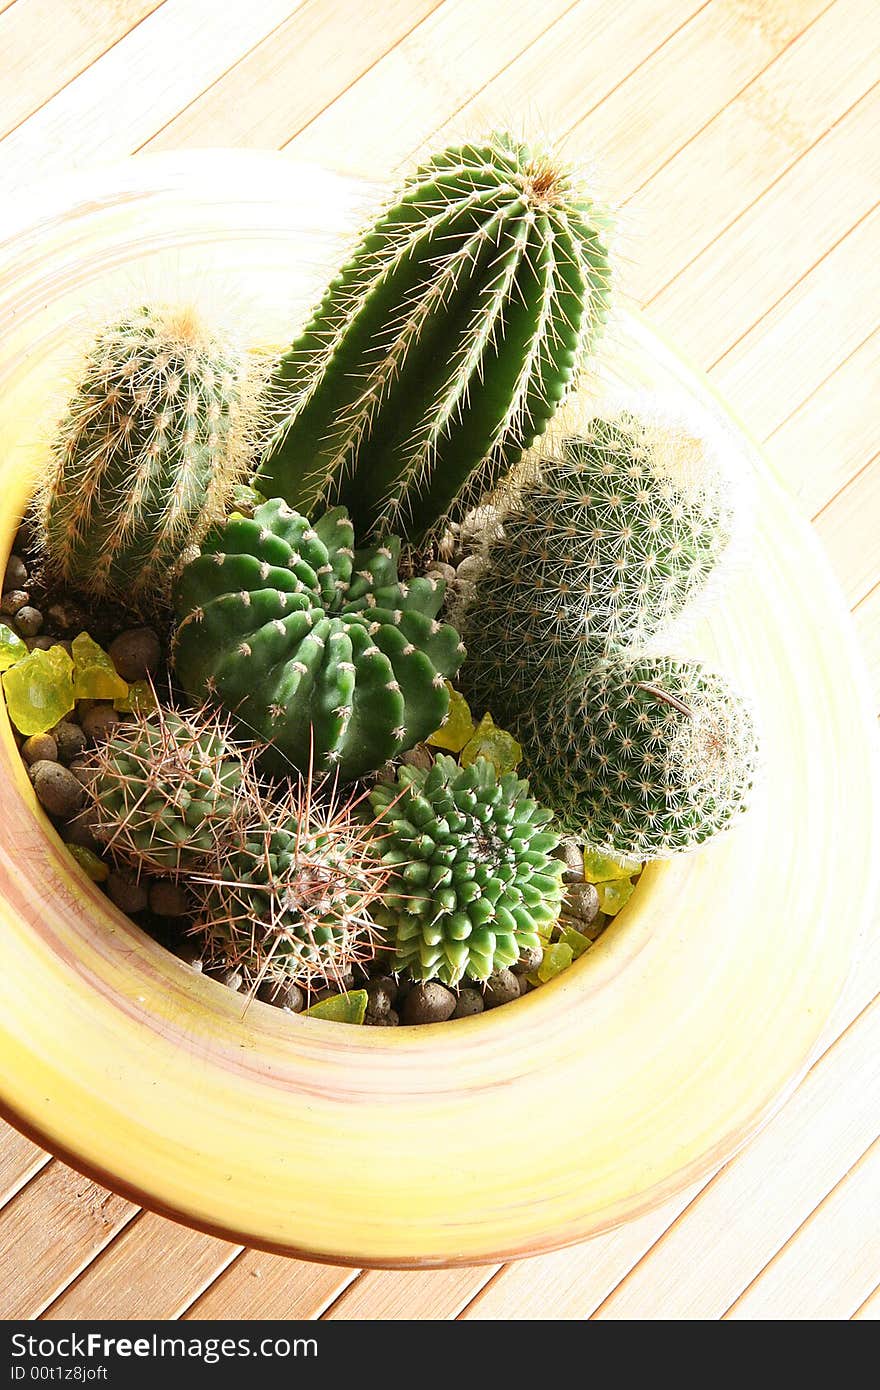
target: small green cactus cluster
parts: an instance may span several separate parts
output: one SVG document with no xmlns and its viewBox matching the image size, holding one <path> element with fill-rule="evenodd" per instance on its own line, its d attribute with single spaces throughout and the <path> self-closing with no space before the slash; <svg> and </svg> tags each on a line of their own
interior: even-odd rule
<svg viewBox="0 0 880 1390">
<path fill-rule="evenodd" d="M 598 661 L 581 683 L 562 684 L 524 712 L 519 726 L 534 792 L 553 806 L 564 830 L 615 856 L 645 861 L 692 849 L 728 827 L 747 806 L 756 775 L 758 750 L 753 718 L 748 706 L 721 678 L 694 661 L 677 661 L 663 657 L 617 657 Z"/>
<path fill-rule="evenodd" d="M 576 179 L 551 153 L 531 148 L 502 132 L 481 143 L 443 149 L 416 169 L 367 232 L 283 360 L 278 385 L 293 405 L 256 477 L 260 489 L 311 515 L 336 502 L 347 506 L 360 536 L 373 540 L 392 530 L 417 543 L 445 519 L 457 519 L 496 484 L 545 427 L 596 343 L 607 312 L 610 287 L 607 217 Z"/>
<path fill-rule="evenodd" d="M 729 545 L 737 524 L 735 498 L 712 442 L 661 416 L 627 410 L 596 417 L 575 434 L 563 435 L 533 461 L 532 475 L 519 486 L 483 556 L 483 570 L 464 599 L 461 625 L 471 656 L 461 675 L 465 690 L 476 705 L 488 707 L 517 735 L 535 792 L 554 807 L 566 829 L 616 853 L 646 859 L 690 848 L 724 828 L 745 801 L 755 773 L 753 720 L 738 696 L 698 666 L 644 656 L 706 589 Z"/>
<path fill-rule="evenodd" d="M 128 721 L 118 725 L 112 737 L 98 743 L 88 757 L 88 789 L 96 813 L 95 834 L 117 857 L 148 875 L 189 872 L 214 851 L 236 819 L 244 774 L 241 753 L 230 739 L 227 718 L 207 712 L 199 713 L 159 709 L 134 713 Z"/>
<path fill-rule="evenodd" d="M 557 918 L 562 897 L 562 863 L 551 856 L 560 839 L 548 826 L 553 814 L 528 796 L 528 784 L 512 773 L 497 777 L 493 764 L 482 756 L 466 768 L 441 753 L 431 769 L 401 766 L 393 783 L 378 782 L 371 795 L 382 860 L 393 876 L 375 918 L 387 930 L 395 967 L 420 980 L 438 979 L 453 986 L 463 979 L 484 980 L 494 971 L 514 964 L 523 950 L 539 946 L 539 931 L 548 929 Z"/>
<path fill-rule="evenodd" d="M 389 875 L 375 854 L 372 836 L 356 815 L 358 799 L 341 805 L 315 797 L 311 779 L 297 783 L 283 800 L 268 800 L 252 788 L 247 817 L 239 819 L 208 861 L 189 882 L 198 904 L 194 932 L 203 940 L 208 964 L 238 970 L 250 991 L 267 985 L 270 995 L 282 996 L 291 983 L 311 991 L 332 983 L 341 984 L 354 966 L 373 957 L 378 937 L 372 913 Z"/>
<path fill-rule="evenodd" d="M 208 329 L 192 309 L 145 306 L 105 327 L 91 347 L 53 442 L 51 466 L 38 494 L 36 509 L 48 576 L 94 596 L 113 599 L 139 610 L 156 610 L 166 600 L 171 579 L 187 548 L 197 544 L 225 512 L 234 488 L 250 467 L 260 421 L 260 376 L 253 359 L 226 338 Z"/>
<path fill-rule="evenodd" d="M 352 526 L 343 507 L 329 511 L 314 524 L 279 500 L 257 506 L 252 519 L 234 516 L 203 545 L 200 556 L 183 569 L 173 598 L 179 622 L 174 648 L 176 674 L 193 699 L 216 698 L 264 745 L 263 766 L 281 773 L 290 768 L 333 770 L 343 781 L 374 770 L 430 734 L 444 721 L 450 700 L 445 680 L 456 672 L 465 653 L 456 630 L 436 620 L 444 595 L 444 582 L 430 577 L 401 582 L 397 573 L 399 542 L 395 539 L 355 552 Z"/>
</svg>

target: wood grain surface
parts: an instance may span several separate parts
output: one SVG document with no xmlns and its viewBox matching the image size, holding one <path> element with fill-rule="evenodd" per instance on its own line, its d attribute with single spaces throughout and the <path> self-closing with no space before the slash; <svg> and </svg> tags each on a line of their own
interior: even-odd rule
<svg viewBox="0 0 880 1390">
<path fill-rule="evenodd" d="M 570 155 L 590 161 L 600 185 L 619 207 L 626 257 L 624 288 L 710 377 L 758 437 L 817 529 L 852 607 L 880 707 L 880 434 L 876 406 L 880 360 L 878 223 L 880 19 L 874 0 L 546 0 L 359 0 L 355 11 L 341 0 L 256 0 L 222 8 L 205 0 L 0 0 L 0 197 L 36 177 L 149 149 L 239 145 L 272 148 L 367 175 L 384 176 L 428 142 L 502 122 L 561 134 Z M 806 1079 L 774 1121 L 720 1172 L 651 1214 L 577 1248 L 498 1268 L 364 1274 L 246 1251 L 137 1210 L 52 1160 L 7 1127 L 0 1132 L 0 1315 L 33 1317 L 664 1318 L 828 1319 L 880 1317 L 878 1100 L 880 1081 L 880 950 L 872 940 Z"/>
</svg>

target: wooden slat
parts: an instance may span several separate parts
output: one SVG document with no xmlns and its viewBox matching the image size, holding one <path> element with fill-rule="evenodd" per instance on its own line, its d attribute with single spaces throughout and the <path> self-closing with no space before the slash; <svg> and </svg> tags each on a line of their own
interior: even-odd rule
<svg viewBox="0 0 880 1390">
<path fill-rule="evenodd" d="M 846 1320 L 861 1306 L 874 1287 L 880 1262 L 880 1143 L 879 1139 L 815 1212 L 771 1264 L 766 1267 L 725 1316 L 733 1320 Z"/>
<path fill-rule="evenodd" d="M 471 1301 L 477 1289 L 491 1278 L 497 1267 L 404 1272 L 365 1271 L 344 1291 L 323 1316 L 327 1319 L 362 1320 L 441 1320 L 453 1318 Z"/>
<path fill-rule="evenodd" d="M 43 1310 L 136 1213 L 135 1206 L 53 1160 L 0 1213 L 0 1269 L 19 1272 L 17 1278 L 6 1277 L 0 1284 L 0 1319 L 33 1318 Z"/>
<path fill-rule="evenodd" d="M 381 180 L 430 134 L 570 8 L 575 0 L 548 0 L 539 6 L 524 0 L 445 0 L 444 4 L 305 129 L 287 148 L 294 156 L 330 164 Z"/>
<path fill-rule="evenodd" d="M 0 50 L 2 54 L 3 80 L 0 84 L 0 138 L 9 133 L 160 5 L 162 0 L 69 0 L 61 4 L 56 0 L 19 0 L 0 20 Z"/>
<path fill-rule="evenodd" d="M 650 317 L 696 361 L 712 364 L 730 347 L 877 204 L 880 187 L 880 86 L 875 85 L 822 139 L 658 295 L 650 303 Z M 835 190 L 833 199 L 827 193 L 832 182 Z"/>
<path fill-rule="evenodd" d="M 853 1319 L 862 1320 L 880 1320 L 880 1284 L 856 1311 L 853 1315 Z"/>
<path fill-rule="evenodd" d="M 49 1162 L 49 1155 L 11 1127 L 0 1121 L 0 1208 L 4 1205 L 43 1167 Z"/>
<path fill-rule="evenodd" d="M 828 0 L 777 0 L 772 7 L 731 0 L 714 0 L 696 14 L 595 110 L 587 113 L 570 129 L 565 146 L 575 153 L 596 154 L 610 186 L 619 198 L 629 197 L 711 119 L 827 5 Z"/>
<path fill-rule="evenodd" d="M 357 1275 L 356 1270 L 304 1262 L 251 1250 L 241 1255 L 183 1314 L 184 1318 L 212 1320 L 237 1319 L 260 1319 L 275 1320 L 317 1318 Z"/>
<path fill-rule="evenodd" d="M 742 1292 L 757 1271 L 766 1265 L 876 1138 L 880 1103 L 880 1075 L 875 1060 L 880 1043 L 880 1003 L 878 999 L 853 1023 L 841 1039 L 820 1059 L 778 1117 L 733 1160 L 602 1305 L 596 1316 L 617 1319 L 713 1319 L 721 1317 Z"/>
<path fill-rule="evenodd" d="M 665 0 L 642 0 L 636 4 L 621 5 L 618 0 L 581 0 L 441 125 L 427 134 L 431 143 L 441 143 L 491 128 L 501 120 L 512 120 L 515 129 L 533 127 L 551 139 L 559 139 L 601 101 L 705 5 L 708 0 L 681 0 L 673 7 Z"/>
<path fill-rule="evenodd" d="M 876 253 L 880 214 L 876 212 L 867 217 L 728 352 L 711 370 L 712 381 L 759 438 L 765 438 L 809 396 L 829 373 L 857 348 L 876 327 L 876 309 L 880 287 L 880 258 Z"/>
<path fill-rule="evenodd" d="M 587 1318 L 694 1197 L 703 1184 L 698 1184 L 673 1198 L 645 1216 L 583 1244 L 525 1261 L 508 1264 L 499 1273 L 461 1314 L 464 1319 L 532 1319 L 573 1320 Z"/>
<path fill-rule="evenodd" d="M 310 0 L 144 145 L 149 151 L 202 145 L 249 146 L 278 148 L 287 143 L 431 13 L 442 0 L 390 0 L 357 6 L 357 44 L 333 42 L 331 36 L 344 33 L 352 15 L 350 0 Z"/>
<path fill-rule="evenodd" d="M 880 412 L 876 407 L 880 369 L 880 331 L 875 331 L 773 432 L 768 441 L 768 453 L 790 489 L 802 502 L 810 515 L 814 515 L 859 472 L 866 462 L 880 452 Z"/>
<path fill-rule="evenodd" d="M 297 7 L 296 0 L 249 0 L 248 4 L 217 5 L 214 0 L 168 0 L 0 144 L 0 183 L 7 188 L 23 186 L 38 173 L 42 177 L 72 169 L 84 163 L 123 157 L 144 143 L 253 46 L 262 40 Z"/>
<path fill-rule="evenodd" d="M 214 1238 L 145 1211 L 136 1217 L 107 1249 L 97 1257 L 42 1315 L 48 1319 L 172 1319 L 189 1306 L 243 1248 Z"/>
<path fill-rule="evenodd" d="M 816 17 L 815 7 L 803 11 L 804 32 L 646 182 L 637 194 L 624 190 L 626 202 L 625 225 L 631 229 L 632 261 L 627 269 L 626 286 L 637 303 L 645 303 L 731 223 L 865 93 L 877 78 L 876 45 L 859 39 L 876 25 L 875 0 L 838 0 Z"/>
<path fill-rule="evenodd" d="M 851 605 L 856 606 L 880 581 L 880 547 L 876 544 L 880 522 L 880 456 L 869 463 L 818 515 L 815 525 Z"/>
</svg>

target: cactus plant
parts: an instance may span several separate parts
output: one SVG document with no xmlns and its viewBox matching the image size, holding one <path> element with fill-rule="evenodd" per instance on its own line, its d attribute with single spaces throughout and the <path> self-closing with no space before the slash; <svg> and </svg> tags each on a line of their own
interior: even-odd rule
<svg viewBox="0 0 880 1390">
<path fill-rule="evenodd" d="M 353 966 L 374 956 L 376 936 L 371 911 L 389 875 L 374 852 L 371 830 L 358 815 L 362 795 L 344 803 L 322 793 L 309 776 L 290 787 L 283 801 L 268 801 L 254 782 L 249 789 L 246 818 L 239 818 L 211 858 L 189 882 L 198 904 L 194 932 L 204 941 L 207 964 L 238 970 L 251 992 L 264 983 L 276 997 L 293 983 L 311 991 L 333 982 L 341 984 Z"/>
<path fill-rule="evenodd" d="M 506 134 L 494 134 L 483 143 L 444 149 L 419 166 L 364 236 L 282 361 L 279 383 L 294 403 L 256 477 L 260 489 L 308 513 L 337 502 L 348 507 L 360 535 L 370 539 L 391 530 L 417 542 L 444 518 L 457 519 L 486 492 L 543 430 L 596 341 L 607 312 L 610 279 L 606 218 L 574 175 L 550 153 L 530 148 Z"/>
<path fill-rule="evenodd" d="M 619 649 L 639 649 L 667 628 L 703 590 L 730 542 L 735 520 L 734 496 L 712 443 L 678 422 L 624 410 L 609 417 L 595 417 L 580 433 L 557 439 L 537 461 L 534 476 L 520 487 L 483 554 L 483 570 L 467 592 L 460 625 L 471 655 L 462 676 L 478 705 L 489 706 L 505 719 L 514 718 L 548 680 L 548 667 L 567 675 Z"/>
<path fill-rule="evenodd" d="M 179 622 L 174 643 L 174 663 L 180 681 L 193 698 L 214 697 L 265 744 L 264 767 L 279 772 L 292 765 L 304 772 L 313 757 L 318 771 L 334 769 L 343 781 L 370 772 L 436 730 L 446 716 L 450 699 L 444 678 L 454 675 L 465 653 L 455 629 L 435 619 L 444 595 L 443 581 L 432 578 L 397 579 L 398 542 L 395 538 L 369 550 L 353 550 L 353 528 L 343 508 L 332 509 L 314 525 L 278 499 L 256 507 L 253 518 L 233 517 L 204 544 L 201 555 L 185 567 L 175 589 L 175 604 Z"/>
<path fill-rule="evenodd" d="M 551 857 L 560 837 L 548 826 L 553 814 L 528 796 L 528 784 L 510 772 L 498 778 L 491 762 L 481 757 L 465 769 L 441 753 L 431 769 L 402 766 L 394 783 L 379 782 L 370 793 L 381 855 L 393 878 L 375 918 L 387 931 L 395 969 L 406 970 L 418 980 L 437 979 L 452 986 L 464 978 L 484 980 L 495 970 L 514 964 L 523 950 L 539 946 L 539 931 L 546 932 L 558 915 L 562 894 L 562 862 Z"/>
<path fill-rule="evenodd" d="M 728 827 L 740 811 L 746 810 L 756 774 L 757 744 L 753 717 L 746 703 L 719 677 L 696 662 L 668 658 L 621 656 L 597 662 L 584 679 L 562 683 L 521 715 L 517 729 L 534 792 L 553 807 L 565 830 L 618 857 L 644 861 L 691 849 Z"/>
<path fill-rule="evenodd" d="M 230 341 L 207 328 L 192 309 L 144 306 L 106 326 L 89 349 L 77 385 L 53 441 L 52 462 L 36 500 L 41 542 L 49 575 L 92 595 L 115 599 L 141 611 L 161 606 L 183 551 L 201 540 L 212 525 L 224 515 L 235 485 L 248 473 L 260 427 L 260 372 L 255 362 Z"/>
<path fill-rule="evenodd" d="M 149 873 L 180 873 L 197 867 L 227 832 L 236 818 L 247 759 L 230 739 L 227 721 L 215 713 L 156 709 L 136 712 L 88 754 L 86 764 L 90 805 L 95 808 L 94 833 L 117 857 L 137 870 Z"/>
</svg>

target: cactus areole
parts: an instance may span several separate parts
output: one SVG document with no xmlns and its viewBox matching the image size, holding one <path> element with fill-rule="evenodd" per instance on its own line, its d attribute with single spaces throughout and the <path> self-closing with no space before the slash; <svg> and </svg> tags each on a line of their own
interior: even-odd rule
<svg viewBox="0 0 880 1390">
<path fill-rule="evenodd" d="M 258 506 L 252 519 L 234 516 L 207 540 L 199 556 L 183 569 L 175 589 L 175 606 L 179 622 L 174 645 L 175 672 L 193 699 L 211 698 L 223 704 L 245 731 L 267 745 L 261 761 L 271 771 L 336 771 L 343 781 L 377 769 L 433 732 L 446 718 L 449 702 L 446 679 L 455 674 L 465 653 L 456 630 L 435 618 L 443 599 L 444 581 L 429 577 L 402 582 L 397 577 L 398 539 L 356 552 L 352 524 L 343 508 L 332 509 L 313 525 L 280 499 Z"/>
<path fill-rule="evenodd" d="M 291 407 L 256 477 L 259 488 L 310 514 L 333 502 L 347 506 L 359 536 L 371 539 L 391 530 L 417 542 L 444 520 L 456 520 L 487 492 L 544 429 L 594 345 L 607 312 L 610 283 L 606 217 L 555 158 L 498 133 L 485 142 L 443 150 L 418 168 L 364 236 L 282 361 L 278 386 Z"/>
</svg>

